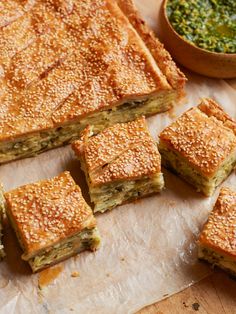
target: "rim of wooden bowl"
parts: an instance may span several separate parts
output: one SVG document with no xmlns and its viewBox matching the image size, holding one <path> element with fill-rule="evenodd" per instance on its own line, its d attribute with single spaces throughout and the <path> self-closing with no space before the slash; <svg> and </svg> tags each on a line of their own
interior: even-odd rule
<svg viewBox="0 0 236 314">
<path fill-rule="evenodd" d="M 192 42 L 187 40 L 183 37 L 175 30 L 170 21 L 167 15 L 167 8 L 166 8 L 168 0 L 164 0 L 163 3 L 162 7 L 163 11 L 163 14 L 166 21 L 173 33 L 175 33 L 176 37 L 180 40 L 186 44 L 191 46 L 200 51 L 208 54 L 214 56 L 219 56 L 227 58 L 236 58 L 236 53 L 226 53 L 209 51 L 209 50 L 201 48 L 196 45 Z"/>
</svg>

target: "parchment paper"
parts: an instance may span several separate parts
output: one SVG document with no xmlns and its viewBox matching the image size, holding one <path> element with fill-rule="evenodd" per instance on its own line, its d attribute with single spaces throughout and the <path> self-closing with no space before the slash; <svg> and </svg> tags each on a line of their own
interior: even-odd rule
<svg viewBox="0 0 236 314">
<path fill-rule="evenodd" d="M 190 187 L 171 173 L 164 171 L 166 188 L 161 194 L 141 200 L 135 203 L 122 206 L 108 213 L 97 216 L 98 224 L 102 238 L 102 247 L 95 253 L 85 252 L 60 264 L 63 269 L 53 283 L 40 289 L 38 287 L 38 274 L 32 275 L 28 267 L 20 258 L 21 251 L 10 228 L 6 227 L 4 240 L 8 257 L 0 265 L 0 313 L 69 313 L 73 311 L 77 313 L 99 313 L 106 314 L 133 313 L 146 305 L 153 303 L 181 290 L 199 280 L 210 273 L 210 267 L 197 261 L 196 254 L 195 240 L 218 194 L 218 189 L 212 198 L 207 198 L 197 193 Z M 45 178 L 49 178 L 65 170 L 70 170 L 76 181 L 81 185 L 85 198 L 88 199 L 86 187 L 83 175 L 80 170 L 80 166 L 69 146 L 44 153 L 37 157 L 11 163 L 0 167 L 0 179 L 4 184 L 6 190 Z M 236 91 L 223 80 L 213 80 L 190 74 L 184 70 L 189 79 L 186 90 L 187 94 L 186 100 L 173 111 L 169 113 L 160 114 L 148 119 L 149 124 L 152 135 L 157 139 L 159 132 L 177 116 L 192 106 L 198 103 L 200 97 L 212 97 L 218 101 L 232 117 L 236 118 Z M 159 4 L 157 0 L 136 0 L 137 4 L 143 15 L 152 27 L 156 27 Z M 227 186 L 236 186 L 236 177 L 234 172 L 223 184 Z M 72 278 L 71 272 L 78 271 L 81 276 Z"/>
</svg>

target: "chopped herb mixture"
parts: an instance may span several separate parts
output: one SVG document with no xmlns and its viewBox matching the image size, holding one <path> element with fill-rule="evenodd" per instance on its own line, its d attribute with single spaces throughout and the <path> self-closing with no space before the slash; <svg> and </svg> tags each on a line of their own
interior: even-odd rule
<svg viewBox="0 0 236 314">
<path fill-rule="evenodd" d="M 170 22 L 178 34 L 179 34 L 187 40 L 199 47 L 213 52 L 228 53 L 236 53 L 236 0 L 169 0 L 167 3 L 167 15 Z"/>
</svg>

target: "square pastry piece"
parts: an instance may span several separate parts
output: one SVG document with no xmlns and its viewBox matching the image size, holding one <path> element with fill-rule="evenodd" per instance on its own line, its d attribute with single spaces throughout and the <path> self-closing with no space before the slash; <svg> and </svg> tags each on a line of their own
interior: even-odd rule
<svg viewBox="0 0 236 314">
<path fill-rule="evenodd" d="M 210 215 L 208 221 L 207 221 L 199 238 L 198 245 L 199 248 L 198 255 L 200 259 L 203 259 L 231 273 L 236 276 L 236 192 L 228 188 L 222 188 L 213 210 Z"/>
<path fill-rule="evenodd" d="M 4 202 L 3 189 L 1 185 L 0 186 L 0 262 L 5 255 L 4 248 L 1 240 L 2 238 L 2 224 L 3 216 L 5 209 L 4 203 L 5 201 Z"/>
<path fill-rule="evenodd" d="M 65 172 L 54 178 L 23 186 L 7 193 L 5 193 L 7 214 L 16 234 L 23 251 L 22 259 L 28 261 L 34 273 L 80 252 L 87 249 L 94 250 L 99 246 L 100 240 L 96 227 L 96 222 L 91 209 L 84 200 L 79 187 L 74 181 L 69 172 Z"/>
<path fill-rule="evenodd" d="M 118 124 L 106 129 L 97 135 L 93 136 L 91 129 L 87 128 L 84 133 L 82 139 L 73 143 L 72 146 L 81 163 L 82 167 L 87 179 L 91 200 L 95 205 L 94 212 L 103 212 L 125 202 L 133 200 L 156 192 L 160 192 L 164 185 L 163 176 L 161 172 L 161 164 L 160 155 L 157 148 L 157 145 L 149 133 L 144 116 L 134 121 L 128 123 Z"/>
<path fill-rule="evenodd" d="M 186 112 L 173 123 L 161 132 L 160 137 L 159 150 L 162 156 L 162 161 L 163 165 L 178 174 L 189 183 L 196 187 L 197 190 L 203 192 L 206 196 L 210 196 L 218 185 L 227 177 L 236 165 L 236 122 L 231 119 L 216 102 L 210 99 L 203 99 L 200 105 L 191 109 Z"/>
</svg>

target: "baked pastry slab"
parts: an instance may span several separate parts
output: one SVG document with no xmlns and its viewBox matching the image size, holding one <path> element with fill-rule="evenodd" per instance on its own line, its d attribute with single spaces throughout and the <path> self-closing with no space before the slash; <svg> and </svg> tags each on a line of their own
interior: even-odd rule
<svg viewBox="0 0 236 314">
<path fill-rule="evenodd" d="M 203 99 L 200 105 L 189 110 L 161 132 L 160 137 L 159 150 L 162 156 L 162 161 L 163 165 L 176 173 L 203 193 L 208 196 L 212 195 L 215 189 L 230 173 L 236 165 L 236 122 L 231 119 L 216 102 L 210 99 Z"/>
<path fill-rule="evenodd" d="M 199 258 L 207 261 L 214 265 L 216 265 L 225 270 L 236 276 L 236 192 L 228 188 L 223 187 L 220 192 L 220 193 L 213 210 L 210 215 L 207 221 L 199 238 L 198 245 L 198 254 Z"/>
<path fill-rule="evenodd" d="M 84 200 L 79 187 L 72 178 L 69 172 L 65 172 L 51 179 L 23 186 L 9 192 L 5 194 L 7 215 L 13 227 L 23 251 L 22 259 L 28 262 L 34 273 L 38 271 L 61 261 L 84 250 L 94 250 L 99 246 L 100 240 L 96 226 L 96 222 L 91 209 Z"/>
<path fill-rule="evenodd" d="M 5 256 L 5 254 L 3 245 L 1 240 L 2 236 L 2 228 L 3 230 L 2 225 L 3 217 L 5 210 L 5 206 L 4 202 L 5 204 L 3 193 L 3 189 L 1 185 L 0 186 L 0 262 Z"/>
<path fill-rule="evenodd" d="M 107 0 L 61 1 L 52 0 L 48 1 L 39 0 L 22 2 L 7 0 L 1 4 L 0 21 L 0 98 L 1 102 L 0 119 L 0 163 L 34 155 L 51 148 L 65 144 L 78 137 L 81 131 L 89 124 L 94 125 L 94 133 L 114 123 L 130 121 L 141 115 L 149 115 L 168 110 L 182 93 L 186 78 L 178 69 L 158 40 L 139 17 L 131 2 Z"/>
<path fill-rule="evenodd" d="M 117 124 L 104 130 L 95 136 L 89 127 L 85 130 L 81 139 L 72 143 L 72 147 L 75 153 L 80 160 L 82 168 L 86 176 L 91 200 L 95 204 L 94 212 L 104 212 L 113 208 L 125 202 L 131 201 L 141 197 L 161 191 L 164 186 L 163 176 L 161 172 L 161 164 L 160 155 L 157 148 L 157 145 L 149 133 L 146 123 L 145 118 L 141 117 L 136 120 L 126 123 Z"/>
</svg>

